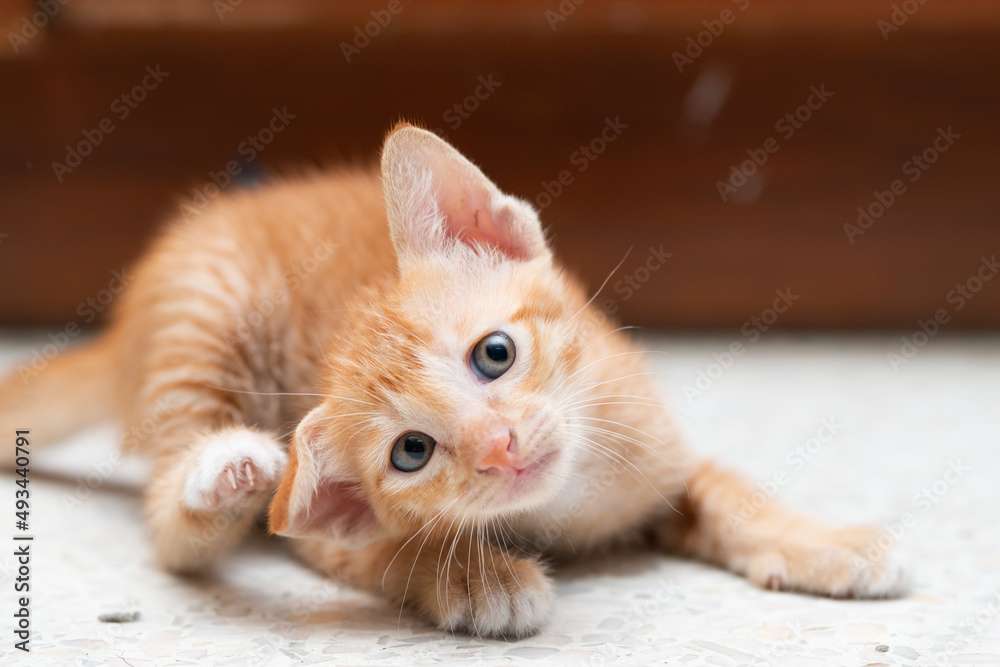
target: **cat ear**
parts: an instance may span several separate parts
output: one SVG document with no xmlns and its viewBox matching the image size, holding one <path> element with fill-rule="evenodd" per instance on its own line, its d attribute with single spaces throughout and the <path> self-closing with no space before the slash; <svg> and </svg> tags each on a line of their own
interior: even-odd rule
<svg viewBox="0 0 1000 667">
<path fill-rule="evenodd" d="M 269 507 L 269 529 L 273 533 L 291 537 L 318 537 L 333 540 L 348 548 L 360 548 L 377 538 L 381 532 L 381 527 L 371 507 L 361 493 L 360 480 L 347 473 L 343 460 L 327 447 L 322 426 L 326 422 L 324 410 L 318 406 L 308 414 L 298 426 L 290 449 L 288 466 Z"/>
<path fill-rule="evenodd" d="M 528 260 L 543 256 L 551 257 L 537 213 L 527 202 L 503 193 L 472 163 L 446 142 L 431 132 L 403 124 L 389 134 L 382 149 L 381 172 L 392 239 L 400 259 L 444 251 L 458 242 L 477 250 L 496 250 L 507 259 Z"/>
</svg>

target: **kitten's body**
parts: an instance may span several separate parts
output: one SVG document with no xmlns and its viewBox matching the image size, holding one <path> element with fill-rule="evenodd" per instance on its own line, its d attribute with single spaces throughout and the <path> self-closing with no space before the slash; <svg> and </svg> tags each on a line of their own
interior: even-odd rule
<svg viewBox="0 0 1000 667">
<path fill-rule="evenodd" d="M 863 558 L 875 531 L 829 529 L 770 502 L 750 517 L 736 518 L 754 490 L 743 479 L 696 459 L 685 449 L 636 349 L 592 308 L 583 289 L 553 263 L 534 210 L 495 189 L 472 165 L 431 134 L 404 126 L 390 135 L 383 156 L 381 184 L 376 171 L 340 170 L 224 197 L 191 222 L 168 227 L 138 267 L 108 332 L 96 343 L 58 358 L 38 378 L 9 377 L 0 387 L 0 421 L 4 427 L 28 424 L 42 440 L 57 439 L 81 423 L 109 415 L 107 404 L 126 425 L 127 444 L 157 459 L 146 500 L 156 555 L 167 568 L 182 571 L 207 567 L 238 540 L 284 474 L 271 506 L 271 522 L 315 568 L 407 602 L 444 627 L 495 635 L 525 635 L 545 621 L 553 594 L 540 557 L 565 557 L 639 540 L 719 563 L 762 585 L 837 595 L 880 596 L 899 592 L 899 570 L 888 561 Z M 493 380 L 470 367 L 477 342 L 492 331 L 510 335 L 511 365 Z M 407 473 L 390 461 L 396 439 L 411 430 L 438 442 L 419 469 Z M 298 423 L 297 433 L 286 464 L 285 438 Z"/>
</svg>

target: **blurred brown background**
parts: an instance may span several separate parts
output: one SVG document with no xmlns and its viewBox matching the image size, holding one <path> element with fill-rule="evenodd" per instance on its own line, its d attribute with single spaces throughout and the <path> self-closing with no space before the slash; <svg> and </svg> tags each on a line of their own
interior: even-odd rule
<svg viewBox="0 0 1000 667">
<path fill-rule="evenodd" d="M 776 289 L 799 297 L 777 323 L 780 327 L 911 328 L 945 308 L 955 327 L 1000 326 L 1000 282 L 982 259 L 1000 251 L 1000 124 L 1000 5 L 994 0 L 841 0 L 610 1 L 539 0 L 530 2 L 250 0 L 0 0 L 0 323 L 60 325 L 79 318 L 79 305 L 106 287 L 185 197 L 211 197 L 213 178 L 229 189 L 310 165 L 375 160 L 382 135 L 400 117 L 436 128 L 505 189 L 535 202 L 554 235 L 558 253 L 596 289 L 631 247 L 632 251 L 606 289 L 627 323 L 673 327 L 737 327 L 774 303 Z M 671 254 L 656 271 L 650 247 Z M 858 226 L 859 206 L 872 216 L 868 229 Z M 226 166 L 240 173 L 226 184 Z"/>
</svg>

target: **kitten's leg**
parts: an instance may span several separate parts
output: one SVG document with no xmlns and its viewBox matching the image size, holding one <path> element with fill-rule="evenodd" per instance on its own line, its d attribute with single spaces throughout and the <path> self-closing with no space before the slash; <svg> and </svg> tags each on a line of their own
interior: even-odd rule
<svg viewBox="0 0 1000 667">
<path fill-rule="evenodd" d="M 425 534 L 419 534 L 411 540 L 381 541 L 358 550 L 343 549 L 329 541 L 313 538 L 293 541 L 294 547 L 312 567 L 351 584 L 387 595 L 424 615 L 444 630 L 469 633 L 477 636 L 517 638 L 536 633 L 550 615 L 554 593 L 544 566 L 539 560 L 509 553 L 472 535 L 463 535 L 457 539 L 425 538 Z"/>
<path fill-rule="evenodd" d="M 147 513 L 157 558 L 168 570 L 190 572 L 204 569 L 238 542 L 263 507 L 287 464 L 287 457 L 281 444 L 270 435 L 242 427 L 231 427 L 194 437 L 188 447 L 157 458 L 155 470 L 147 495 Z"/>
<path fill-rule="evenodd" d="M 770 498 L 762 505 L 753 498 L 761 492 L 741 476 L 706 461 L 695 468 L 688 480 L 688 495 L 683 519 L 670 519 L 655 526 L 654 531 L 661 545 L 723 566 L 748 578 L 752 583 L 763 588 L 793 590 L 838 597 L 887 597 L 902 594 L 906 586 L 904 572 L 892 554 L 877 544 L 882 532 L 875 528 L 831 528 L 814 519 L 796 514 Z"/>
<path fill-rule="evenodd" d="M 275 428 L 281 421 L 278 399 L 268 394 L 280 389 L 269 377 L 269 368 L 282 368 L 266 355 L 268 336 L 263 326 L 251 336 L 236 336 L 224 321 L 216 322 L 209 317 L 224 309 L 215 303 L 201 304 L 195 296 L 187 295 L 185 303 L 175 308 L 185 316 L 151 323 L 148 340 L 131 353 L 142 373 L 134 379 L 125 448 L 146 451 L 155 460 L 145 499 L 148 523 L 157 560 L 169 570 L 189 572 L 203 569 L 239 540 L 251 524 L 286 465 L 285 447 L 270 433 L 250 427 Z M 132 340 L 147 340 L 134 335 Z"/>
</svg>

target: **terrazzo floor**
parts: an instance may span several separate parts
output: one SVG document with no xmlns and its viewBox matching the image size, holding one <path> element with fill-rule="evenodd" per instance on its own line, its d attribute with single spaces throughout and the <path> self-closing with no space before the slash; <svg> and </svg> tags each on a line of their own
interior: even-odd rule
<svg viewBox="0 0 1000 667">
<path fill-rule="evenodd" d="M 704 565 L 646 553 L 578 564 L 558 574 L 555 616 L 541 634 L 517 643 L 448 635 L 379 599 L 327 582 L 296 563 L 279 540 L 256 537 L 206 581 L 181 580 L 154 569 L 136 494 L 145 471 L 138 461 L 113 466 L 114 431 L 92 432 L 35 455 L 33 472 L 32 653 L 15 650 L 12 629 L 16 567 L 13 551 L 14 477 L 0 475 L 0 508 L 8 508 L 0 560 L 0 614 L 4 619 L 2 665 L 291 665 L 295 664 L 408 665 L 444 662 L 459 665 L 943 665 L 1000 664 L 1000 335 L 964 336 L 943 333 L 895 370 L 886 357 L 901 346 L 899 335 L 853 337 L 764 335 L 726 369 L 711 366 L 736 336 L 646 336 L 656 369 L 693 446 L 762 481 L 780 479 L 776 494 L 782 501 L 837 523 L 877 521 L 893 527 L 912 564 L 913 594 L 895 601 L 839 601 L 753 589 L 741 578 Z M 46 339 L 10 333 L 0 336 L 0 366 L 9 367 Z M 99 615 L 138 612 L 134 623 L 104 623 Z M 695 386 L 702 371 L 701 396 L 684 388 Z M 914 516 L 908 527 L 897 528 L 906 512 Z"/>
</svg>

